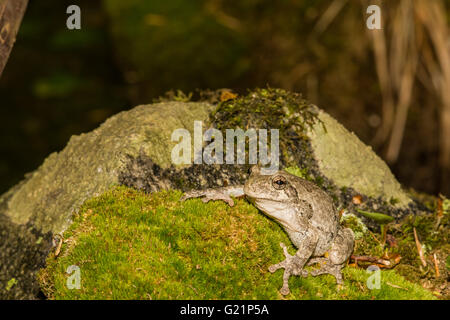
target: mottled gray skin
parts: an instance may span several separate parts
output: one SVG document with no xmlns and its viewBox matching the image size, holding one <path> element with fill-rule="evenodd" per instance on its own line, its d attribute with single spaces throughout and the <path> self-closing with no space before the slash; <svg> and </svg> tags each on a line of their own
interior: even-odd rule
<svg viewBox="0 0 450 320">
<path fill-rule="evenodd" d="M 283 171 L 279 171 L 271 175 L 261 175 L 259 167 L 254 166 L 248 180 L 244 186 L 237 186 L 199 191 L 190 191 L 183 196 L 182 200 L 201 196 L 204 203 L 213 200 L 222 200 L 233 206 L 232 196 L 236 197 L 245 196 L 262 212 L 279 223 L 287 233 L 292 242 L 298 249 L 296 255 L 290 255 L 285 245 L 280 243 L 286 259 L 279 263 L 269 267 L 269 271 L 273 273 L 280 268 L 284 268 L 283 285 L 280 291 L 284 296 L 290 293 L 288 282 L 291 275 L 297 275 L 305 277 L 309 275 L 314 276 L 328 273 L 334 276 L 339 286 L 343 285 L 342 269 L 353 251 L 354 243 L 353 232 L 347 228 L 342 228 L 339 222 L 339 215 L 335 208 L 331 199 L 328 194 L 312 183 Z M 303 267 L 319 263 L 320 267 L 309 272 Z"/>
</svg>

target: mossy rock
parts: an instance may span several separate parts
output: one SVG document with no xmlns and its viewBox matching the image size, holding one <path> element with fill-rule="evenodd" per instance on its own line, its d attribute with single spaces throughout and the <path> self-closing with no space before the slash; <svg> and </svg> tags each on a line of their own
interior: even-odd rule
<svg viewBox="0 0 450 320">
<path fill-rule="evenodd" d="M 395 178 L 384 161 L 382 160 L 373 152 L 371 147 L 366 145 L 357 138 L 357 136 L 347 130 L 333 118 L 321 109 L 318 116 L 322 123 L 317 123 L 308 133 L 314 153 L 314 157 L 317 161 L 320 172 L 334 182 L 338 188 L 352 188 L 358 193 L 374 198 L 381 198 L 387 202 L 392 198 L 396 199 L 394 206 L 403 208 L 407 207 L 411 203 L 411 199 L 402 189 L 401 185 Z"/>
<path fill-rule="evenodd" d="M 43 266 L 44 260 L 53 244 L 51 237 L 64 231 L 71 223 L 72 214 L 78 210 L 82 203 L 93 196 L 103 193 L 111 186 L 120 183 L 121 173 L 126 171 L 131 159 L 151 159 L 150 168 L 166 168 L 170 166 L 170 149 L 166 148 L 170 144 L 171 132 L 176 129 L 186 127 L 195 120 L 205 120 L 214 106 L 203 103 L 196 103 L 167 102 L 156 104 L 139 106 L 129 111 L 120 113 L 110 118 L 97 129 L 89 133 L 72 137 L 67 145 L 62 151 L 51 154 L 37 170 L 26 175 L 25 179 L 0 197 L 0 298 L 35 298 L 40 288 L 33 280 L 35 271 Z M 155 179 L 150 175 L 155 187 L 160 188 L 170 187 L 164 179 Z M 14 277 L 19 283 L 6 291 L 8 281 Z M 38 238 L 43 239 L 36 244 Z"/>
<path fill-rule="evenodd" d="M 52 236 L 66 230 L 72 223 L 71 216 L 78 211 L 83 202 L 106 191 L 113 185 L 125 185 L 151 192 L 167 189 L 185 190 L 243 183 L 247 176 L 248 165 L 182 165 L 176 166 L 171 163 L 171 149 L 178 143 L 171 141 L 171 134 L 175 129 L 186 128 L 192 133 L 194 120 L 203 121 L 205 131 L 210 125 L 220 129 L 241 127 L 262 129 L 280 128 L 280 141 L 281 167 L 289 166 L 299 170 L 329 193 L 340 207 L 344 206 L 352 210 L 352 196 L 361 193 L 364 201 L 360 208 L 371 211 L 377 210 L 397 218 L 418 210 L 384 163 L 371 150 L 324 112 L 302 99 L 301 95 L 278 89 L 257 89 L 244 96 L 225 100 L 216 105 L 206 102 L 172 101 L 139 106 L 111 117 L 96 130 L 73 137 L 62 151 L 51 154 L 37 170 L 27 175 L 25 179 L 0 197 L 0 227 L 0 238 L 3 248 L 0 254 L 0 295 L 7 297 L 18 297 L 31 286 L 34 295 L 38 287 L 29 284 L 30 280 L 24 276 L 34 272 L 43 265 L 43 259 L 53 245 Z M 14 286 L 5 294 L 4 289 L 11 278 L 17 279 L 20 285 Z M 396 199 L 396 204 L 392 205 L 391 199 Z M 30 252 L 40 252 L 33 256 Z"/>
<path fill-rule="evenodd" d="M 245 200 L 238 200 L 233 208 L 222 202 L 212 202 L 205 204 L 198 199 L 180 202 L 181 191 L 165 191 L 149 194 L 126 187 L 117 187 L 85 203 L 64 235 L 64 242 L 58 258 L 51 254 L 47 261 L 47 267 L 39 273 L 39 281 L 49 299 L 303 299 L 435 299 L 431 292 L 405 279 L 394 270 L 380 271 L 380 286 L 368 288 L 367 281 L 372 274 L 363 269 L 346 266 L 343 271 L 345 283 L 343 290 L 337 290 L 336 280 L 331 275 L 303 278 L 294 276 L 290 280 L 291 294 L 285 297 L 279 293 L 282 283 L 282 271 L 271 274 L 267 267 L 284 259 L 279 243 L 287 243 L 291 253 L 295 252 L 286 234 L 278 224 L 266 217 Z M 79 270 L 79 289 L 69 289 L 66 282 L 72 283 L 67 272 L 69 266 L 77 266 Z"/>
</svg>

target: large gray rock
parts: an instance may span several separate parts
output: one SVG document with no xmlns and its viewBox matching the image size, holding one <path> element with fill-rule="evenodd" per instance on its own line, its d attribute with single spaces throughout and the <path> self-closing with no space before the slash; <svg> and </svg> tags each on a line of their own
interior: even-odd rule
<svg viewBox="0 0 450 320">
<path fill-rule="evenodd" d="M 206 103 L 180 102 L 168 102 L 140 106 L 112 117 L 92 132 L 72 137 L 65 148 L 60 152 L 51 154 L 37 170 L 27 175 L 23 181 L 0 197 L 0 298 L 35 298 L 39 290 L 34 277 L 36 270 L 43 266 L 44 260 L 52 246 L 52 235 L 63 232 L 71 223 L 72 214 L 77 211 L 85 200 L 102 193 L 113 185 L 124 184 L 151 192 L 162 189 L 177 188 L 181 190 L 241 183 L 245 180 L 247 167 L 235 165 L 208 165 L 174 166 L 171 161 L 171 151 L 176 142 L 171 142 L 171 134 L 177 128 L 187 128 L 192 134 L 194 120 L 201 120 L 205 125 L 204 129 L 211 124 L 218 128 L 224 128 L 230 118 L 241 121 L 243 128 L 273 128 L 275 118 L 258 122 L 264 111 L 255 112 L 253 102 L 272 106 L 283 102 L 287 93 L 275 91 L 272 95 L 259 91 L 251 94 L 244 99 L 223 103 L 212 113 L 216 106 Z M 385 213 L 398 217 L 412 210 L 412 201 L 402 189 L 384 162 L 380 159 L 354 135 L 341 126 L 338 122 L 316 107 L 307 105 L 315 119 L 311 126 L 290 125 L 284 130 L 280 130 L 280 138 L 292 144 L 281 143 L 282 165 L 306 168 L 312 178 L 322 182 L 321 186 L 333 195 L 338 205 L 351 207 L 351 196 L 357 194 L 363 195 L 368 208 L 374 206 Z M 307 103 L 296 98 L 289 100 L 290 106 L 279 115 L 290 119 L 297 105 Z M 14 278 L 18 281 L 7 291 L 7 283 Z M 388 205 L 391 198 L 397 199 L 395 205 Z M 236 112 L 241 113 L 237 118 Z"/>
<path fill-rule="evenodd" d="M 317 123 L 313 126 L 312 130 L 308 130 L 307 134 L 310 139 L 311 146 L 319 169 L 324 176 L 333 181 L 338 188 L 352 188 L 355 192 L 368 197 L 379 198 L 387 202 L 393 200 L 394 206 L 400 208 L 407 208 L 412 201 L 408 195 L 404 192 L 400 184 L 395 178 L 384 161 L 382 160 L 373 152 L 371 147 L 366 145 L 354 134 L 345 129 L 342 125 L 324 111 L 320 110 L 318 116 L 324 125 Z"/>
<path fill-rule="evenodd" d="M 72 215 L 84 201 L 107 190 L 112 185 L 119 184 L 119 178 L 133 159 L 144 159 L 148 165 L 151 161 L 150 168 L 168 168 L 171 162 L 169 145 L 172 131 L 178 128 L 190 127 L 194 120 L 206 120 L 213 106 L 208 104 L 196 103 L 167 102 L 153 105 L 139 106 L 129 111 L 120 113 L 110 118 L 97 129 L 89 133 L 72 137 L 62 152 L 52 153 L 37 170 L 27 175 L 25 180 L 0 197 L 0 298 L 28 298 L 36 296 L 38 288 L 33 279 L 34 272 L 43 265 L 43 261 L 51 247 L 52 234 L 62 233 L 70 224 Z M 144 177 L 152 180 L 158 188 L 171 186 L 162 179 Z M 18 282 L 10 290 L 6 290 L 8 282 L 14 279 Z"/>
</svg>

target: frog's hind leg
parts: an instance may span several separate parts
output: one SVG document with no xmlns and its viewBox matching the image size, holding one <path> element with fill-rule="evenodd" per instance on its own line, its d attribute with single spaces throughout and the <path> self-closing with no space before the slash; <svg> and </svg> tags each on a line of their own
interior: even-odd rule
<svg viewBox="0 0 450 320">
<path fill-rule="evenodd" d="M 342 270 L 346 262 L 349 258 L 354 248 L 354 235 L 351 229 L 347 228 L 339 230 L 338 234 L 333 243 L 329 254 L 330 263 L 335 267 L 330 269 L 331 273 L 336 279 L 339 286 L 343 284 Z"/>
<path fill-rule="evenodd" d="M 329 259 L 324 257 L 314 257 L 316 258 L 311 258 L 306 265 L 309 266 L 316 264 L 321 264 L 330 262 L 329 261 Z"/>
<path fill-rule="evenodd" d="M 354 245 L 354 236 L 352 230 L 348 228 L 340 229 L 337 235 L 332 244 L 331 248 L 329 252 L 329 258 L 331 263 L 335 265 L 341 265 L 345 263 L 348 259 L 353 251 Z"/>
<path fill-rule="evenodd" d="M 310 275 L 315 276 L 323 274 L 330 274 L 334 276 L 338 285 L 343 285 L 343 281 L 342 270 L 353 249 L 354 243 L 354 237 L 352 231 L 349 229 L 340 229 L 338 234 L 333 243 L 329 252 L 328 258 L 319 258 L 311 259 L 309 264 L 320 263 L 321 267 L 319 269 L 313 270 L 309 272 Z"/>
<path fill-rule="evenodd" d="M 327 263 L 323 264 L 322 263 L 320 269 L 316 269 L 309 271 L 308 270 L 308 275 L 315 276 L 321 275 L 324 274 L 330 274 L 334 276 L 338 285 L 342 285 L 343 283 L 342 269 L 344 265 L 335 265 L 331 263 L 329 259 L 323 258 L 327 260 Z"/>
<path fill-rule="evenodd" d="M 304 271 L 306 273 L 301 275 L 305 277 L 310 276 L 318 276 L 324 274 L 330 274 L 334 276 L 338 285 L 343 285 L 342 269 L 345 264 L 337 265 L 332 263 L 329 258 L 323 257 L 316 257 L 318 258 L 313 258 L 308 261 L 307 266 L 310 266 L 315 264 L 319 264 L 321 266 L 315 269 Z"/>
<path fill-rule="evenodd" d="M 316 268 L 318 269 L 313 269 L 314 273 L 314 275 L 312 271 L 309 271 L 303 270 L 302 276 L 305 277 L 312 275 L 314 276 L 328 272 L 322 267 L 330 263 L 329 259 L 324 257 L 313 257 L 315 258 L 311 258 L 307 263 L 306 266 L 310 266 L 318 264 L 320 267 Z M 321 270 L 321 271 L 319 274 L 318 271 Z"/>
</svg>

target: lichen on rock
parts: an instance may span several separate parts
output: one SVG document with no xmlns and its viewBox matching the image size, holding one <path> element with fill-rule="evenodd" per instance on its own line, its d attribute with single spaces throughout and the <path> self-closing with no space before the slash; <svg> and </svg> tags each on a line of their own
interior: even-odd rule
<svg viewBox="0 0 450 320">
<path fill-rule="evenodd" d="M 124 169 L 129 158 L 137 158 L 140 154 L 144 154 L 160 167 L 165 169 L 171 165 L 171 155 L 169 146 L 172 131 L 178 128 L 192 129 L 191 122 L 198 119 L 206 119 L 212 106 L 205 104 L 172 102 L 139 106 L 129 111 L 120 113 L 112 117 L 95 130 L 89 133 L 72 137 L 65 148 L 60 152 L 51 154 L 37 170 L 30 174 L 26 182 L 17 189 L 7 202 L 5 213 L 14 223 L 23 224 L 32 219 L 35 226 L 45 232 L 59 233 L 68 226 L 70 214 L 77 210 L 84 201 L 107 190 L 111 185 L 119 183 L 119 173 Z"/>
<path fill-rule="evenodd" d="M 392 198 L 397 199 L 395 207 L 405 208 L 412 201 L 408 195 L 403 191 L 400 184 L 395 178 L 384 161 L 382 160 L 373 152 L 371 147 L 366 145 L 358 139 L 356 135 L 346 129 L 328 114 L 321 110 L 318 115 L 324 125 L 315 124 L 313 129 L 308 130 L 308 137 L 310 138 L 312 149 L 320 171 L 335 183 L 338 188 L 352 188 L 357 192 L 367 196 L 376 198 L 380 197 L 387 202 Z"/>
</svg>

